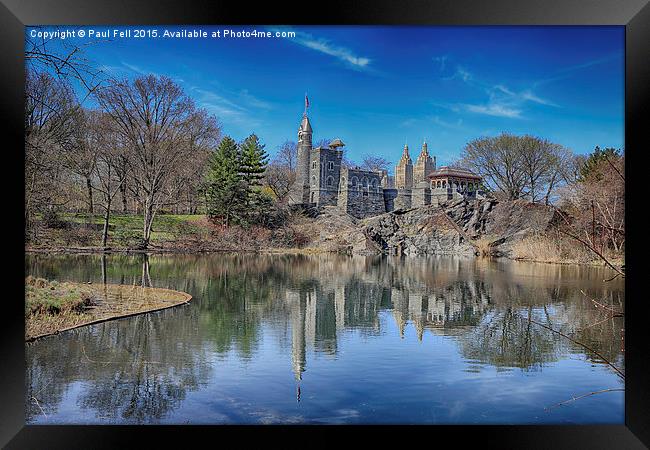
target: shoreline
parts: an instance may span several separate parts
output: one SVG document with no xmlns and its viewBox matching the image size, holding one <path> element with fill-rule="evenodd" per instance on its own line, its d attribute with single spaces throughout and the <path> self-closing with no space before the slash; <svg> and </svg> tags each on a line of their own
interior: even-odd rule
<svg viewBox="0 0 650 450">
<path fill-rule="evenodd" d="M 260 249 L 215 249 L 193 248 L 158 248 L 140 249 L 118 248 L 80 247 L 58 247 L 56 248 L 25 248 L 25 254 L 43 254 L 47 255 L 66 254 L 91 255 L 112 254 L 135 255 L 141 254 L 154 255 L 171 255 L 176 254 L 180 255 L 217 254 L 272 254 L 285 255 L 349 254 L 348 253 L 310 247 L 304 248 L 282 248 Z M 594 260 L 590 262 L 562 261 L 556 261 L 540 260 L 525 258 L 515 258 L 502 255 L 497 256 L 488 256 L 488 258 L 505 259 L 518 262 L 584 266 L 599 267 L 607 267 L 604 263 L 598 260 Z M 619 268 L 623 266 L 620 264 L 615 264 Z M 476 258 L 482 258 L 481 256 L 475 255 Z M 380 256 L 384 254 L 379 254 L 375 256 Z"/>
<path fill-rule="evenodd" d="M 139 288 L 145 290 L 147 294 L 152 293 L 163 293 L 180 297 L 178 300 L 168 301 L 157 306 L 118 314 L 110 314 L 106 316 L 96 316 L 90 320 L 85 321 L 44 333 L 30 336 L 25 334 L 25 343 L 32 343 L 46 337 L 55 335 L 78 328 L 123 318 L 132 317 L 137 315 L 160 311 L 187 304 L 192 300 L 192 296 L 185 292 L 170 289 L 153 287 L 144 287 L 128 285 L 114 284 L 86 285 L 87 284 L 67 282 L 70 285 L 93 289 L 100 285 L 105 291 L 108 289 L 115 290 Z"/>
</svg>

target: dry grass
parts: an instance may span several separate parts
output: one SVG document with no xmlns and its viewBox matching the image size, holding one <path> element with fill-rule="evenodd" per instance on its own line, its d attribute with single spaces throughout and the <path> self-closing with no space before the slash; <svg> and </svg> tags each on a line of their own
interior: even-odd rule
<svg viewBox="0 0 650 450">
<path fill-rule="evenodd" d="M 485 257 L 493 255 L 494 250 L 491 244 L 495 240 L 487 236 L 483 236 L 479 238 L 472 241 L 472 243 L 475 247 L 480 256 Z"/>
<path fill-rule="evenodd" d="M 27 277 L 25 302 L 26 340 L 31 340 L 80 326 L 126 316 L 163 309 L 188 302 L 192 297 L 188 294 L 172 290 L 148 287 L 104 284 L 94 285 L 71 283 L 62 283 Z"/>
<path fill-rule="evenodd" d="M 512 245 L 512 250 L 511 257 L 515 259 L 530 261 L 557 263 L 577 263 L 581 264 L 596 263 L 603 263 L 595 254 L 591 252 L 582 244 L 565 236 L 541 234 L 537 234 L 525 238 L 518 241 Z"/>
</svg>

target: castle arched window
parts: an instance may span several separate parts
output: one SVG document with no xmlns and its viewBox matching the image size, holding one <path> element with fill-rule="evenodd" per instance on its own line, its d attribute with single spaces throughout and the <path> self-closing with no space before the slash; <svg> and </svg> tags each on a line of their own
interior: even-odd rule
<svg viewBox="0 0 650 450">
<path fill-rule="evenodd" d="M 316 184 L 316 177 L 314 176 L 312 176 L 312 185 L 315 186 Z"/>
<path fill-rule="evenodd" d="M 440 179 L 439 181 L 438 179 L 436 187 L 439 188 L 441 188 L 442 187 Z"/>
<path fill-rule="evenodd" d="M 330 161 L 328 164 L 328 170 L 333 171 L 334 169 L 334 162 Z"/>
<path fill-rule="evenodd" d="M 358 178 L 355 176 L 354 175 L 351 179 L 351 185 L 354 187 L 356 187 L 358 183 Z"/>
<path fill-rule="evenodd" d="M 442 183 L 442 188 L 446 188 L 447 187 L 447 183 L 446 180 L 443 180 Z"/>
<path fill-rule="evenodd" d="M 333 186 L 334 181 L 333 177 L 329 176 L 328 178 L 327 176 L 327 186 Z"/>
<path fill-rule="evenodd" d="M 313 162 L 312 163 L 312 169 L 316 169 L 317 167 L 317 162 L 315 161 Z"/>
<path fill-rule="evenodd" d="M 363 177 L 362 182 L 363 187 L 368 187 L 368 179 L 367 177 Z"/>
</svg>

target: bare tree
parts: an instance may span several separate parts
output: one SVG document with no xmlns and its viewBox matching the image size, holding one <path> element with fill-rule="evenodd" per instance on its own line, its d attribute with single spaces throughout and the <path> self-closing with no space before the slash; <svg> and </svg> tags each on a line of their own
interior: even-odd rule
<svg viewBox="0 0 650 450">
<path fill-rule="evenodd" d="M 508 199 L 518 199 L 524 195 L 526 184 L 526 176 L 523 170 L 522 160 L 517 143 L 519 137 L 504 133 L 495 138 L 485 137 L 476 139 L 468 143 L 463 150 L 462 157 L 463 163 L 478 173 L 494 188 L 503 192 Z"/>
<path fill-rule="evenodd" d="M 97 114 L 93 111 L 78 108 L 73 116 L 75 121 L 72 139 L 64 146 L 62 154 L 62 162 L 68 170 L 82 179 L 85 185 L 86 193 L 86 202 L 89 214 L 94 214 L 92 177 L 95 172 L 95 166 L 97 159 L 97 152 L 100 150 L 94 137 L 92 131 L 97 125 L 91 122 L 98 120 L 93 116 Z"/>
<path fill-rule="evenodd" d="M 114 124 L 106 114 L 96 111 L 86 111 L 86 143 L 97 150 L 94 152 L 93 177 L 96 181 L 95 189 L 100 195 L 101 200 L 100 204 L 103 209 L 103 217 L 102 246 L 106 248 L 107 243 L 112 202 L 125 181 L 126 173 L 119 170 L 127 150 L 122 138 L 115 130 Z"/>
<path fill-rule="evenodd" d="M 25 51 L 25 61 L 28 68 L 37 71 L 48 71 L 54 74 L 59 78 L 67 81 L 76 80 L 86 89 L 88 94 L 94 92 L 101 83 L 101 71 L 93 64 L 84 57 L 83 49 L 67 40 L 45 37 L 33 37 L 27 33 Z M 35 31 L 43 27 L 34 27 Z"/>
<path fill-rule="evenodd" d="M 554 191 L 560 183 L 564 182 L 570 178 L 570 172 L 567 167 L 572 157 L 570 150 L 544 139 L 528 135 L 518 136 L 505 133 L 493 138 L 485 137 L 473 140 L 465 146 L 460 163 L 465 166 L 472 169 L 484 178 L 490 187 L 502 193 L 508 199 L 528 198 L 532 202 L 543 200 L 548 204 Z"/>
<path fill-rule="evenodd" d="M 295 171 L 290 170 L 288 166 L 280 163 L 274 160 L 267 166 L 265 176 L 265 184 L 273 193 L 279 202 L 284 202 L 288 195 L 296 177 Z"/>
<path fill-rule="evenodd" d="M 172 181 L 197 155 L 201 150 L 213 146 L 219 136 L 219 127 L 215 118 L 207 115 L 205 111 L 197 109 L 193 101 L 183 93 L 182 89 L 168 77 L 149 75 L 130 80 L 114 80 L 107 86 L 99 90 L 97 97 L 101 106 L 111 118 L 119 135 L 128 146 L 130 151 L 129 164 L 132 184 L 136 185 L 134 191 L 138 196 L 143 209 L 143 236 L 142 246 L 146 249 L 150 244 L 152 226 L 155 215 L 169 200 L 175 194 Z"/>
<path fill-rule="evenodd" d="M 78 110 L 78 104 L 70 86 L 65 80 L 60 80 L 47 73 L 38 73 L 28 68 L 26 72 L 25 101 L 25 215 L 26 229 L 30 228 L 33 214 L 38 211 L 43 212 L 50 211 L 66 202 L 61 195 L 61 185 L 60 181 L 63 171 L 60 159 L 62 149 L 70 145 L 73 140 L 75 125 L 75 116 Z"/>
<path fill-rule="evenodd" d="M 278 147 L 278 151 L 274 160 L 276 162 L 280 165 L 284 166 L 291 172 L 295 172 L 297 159 L 297 144 L 293 141 L 287 140 L 282 144 Z"/>
<path fill-rule="evenodd" d="M 366 170 L 373 171 L 388 170 L 391 165 L 390 161 L 384 158 L 379 156 L 371 155 L 368 154 L 363 157 L 361 167 Z"/>
<path fill-rule="evenodd" d="M 268 165 L 265 172 L 264 183 L 271 191 L 280 203 L 285 201 L 296 178 L 297 146 L 295 142 L 287 140 L 279 146 L 276 155 Z"/>
</svg>

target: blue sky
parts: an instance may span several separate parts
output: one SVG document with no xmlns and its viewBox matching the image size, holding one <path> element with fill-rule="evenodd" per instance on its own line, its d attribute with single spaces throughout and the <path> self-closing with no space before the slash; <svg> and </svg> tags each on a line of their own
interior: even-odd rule
<svg viewBox="0 0 650 450">
<path fill-rule="evenodd" d="M 458 158 L 464 145 L 474 138 L 507 132 L 536 135 L 571 148 L 576 153 L 589 153 L 595 146 L 623 148 L 624 141 L 624 27 L 452 27 L 294 26 L 288 27 L 194 26 L 182 27 L 146 26 L 161 33 L 166 29 L 239 30 L 295 30 L 295 38 L 116 39 L 108 40 L 70 38 L 70 43 L 94 43 L 83 47 L 87 58 L 111 76 L 132 77 L 147 73 L 164 74 L 176 80 L 194 100 L 219 118 L 225 133 L 239 140 L 255 131 L 272 155 L 284 140 L 295 140 L 307 92 L 311 103 L 309 112 L 316 139 L 339 137 L 346 143 L 347 158 L 359 162 L 364 154 L 378 154 L 396 164 L 407 141 L 413 158 L 418 155 L 423 138 L 440 165 Z M 80 27 L 99 29 L 109 29 L 125 27 Z"/>
</svg>

